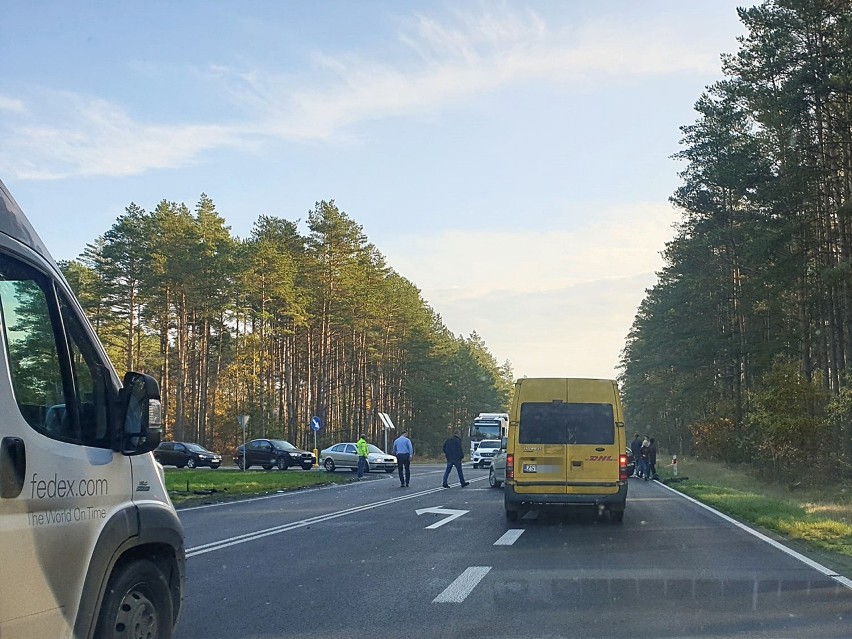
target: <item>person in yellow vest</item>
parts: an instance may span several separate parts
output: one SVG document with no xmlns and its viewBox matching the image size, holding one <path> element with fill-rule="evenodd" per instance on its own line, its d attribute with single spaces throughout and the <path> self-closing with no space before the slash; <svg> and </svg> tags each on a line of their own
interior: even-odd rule
<svg viewBox="0 0 852 639">
<path fill-rule="evenodd" d="M 356 448 L 358 456 L 358 462 L 357 475 L 360 480 L 363 477 L 365 472 L 368 472 L 368 463 L 367 459 L 369 451 L 368 445 L 362 433 L 356 443 Z"/>
</svg>

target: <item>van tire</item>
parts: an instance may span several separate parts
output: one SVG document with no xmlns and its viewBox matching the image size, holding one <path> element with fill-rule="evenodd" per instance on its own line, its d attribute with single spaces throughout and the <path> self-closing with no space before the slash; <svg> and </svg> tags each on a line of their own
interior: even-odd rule
<svg viewBox="0 0 852 639">
<path fill-rule="evenodd" d="M 157 565 L 147 559 L 135 559 L 118 566 L 110 577 L 100 611 L 95 636 L 119 639 L 129 639 L 147 634 L 160 639 L 172 638 L 174 617 L 172 599 L 167 579 Z"/>
<path fill-rule="evenodd" d="M 624 515 L 624 507 L 617 510 L 609 509 L 609 518 L 611 523 L 622 523 Z"/>
</svg>

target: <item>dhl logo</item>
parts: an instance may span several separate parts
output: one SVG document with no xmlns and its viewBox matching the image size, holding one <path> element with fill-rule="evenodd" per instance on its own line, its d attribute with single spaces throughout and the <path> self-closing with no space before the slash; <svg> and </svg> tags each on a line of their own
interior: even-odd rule
<svg viewBox="0 0 852 639">
<path fill-rule="evenodd" d="M 587 458 L 587 461 L 594 462 L 599 462 L 614 461 L 614 458 L 610 455 L 598 455 L 596 456 L 594 455 Z"/>
</svg>

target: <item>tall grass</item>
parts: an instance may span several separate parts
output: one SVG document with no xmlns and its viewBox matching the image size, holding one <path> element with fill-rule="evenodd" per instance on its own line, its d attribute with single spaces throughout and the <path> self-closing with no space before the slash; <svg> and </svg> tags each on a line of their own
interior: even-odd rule
<svg viewBox="0 0 852 639">
<path fill-rule="evenodd" d="M 743 467 L 734 467 L 708 461 L 689 459 L 678 459 L 679 478 L 689 477 L 684 481 L 669 484 L 674 488 L 735 518 L 753 524 L 816 548 L 848 558 L 852 558 L 852 493 L 849 486 L 839 484 L 830 488 L 802 488 L 795 483 L 772 484 L 758 480 Z M 663 480 L 672 478 L 671 468 L 662 467 L 660 475 Z"/>
</svg>

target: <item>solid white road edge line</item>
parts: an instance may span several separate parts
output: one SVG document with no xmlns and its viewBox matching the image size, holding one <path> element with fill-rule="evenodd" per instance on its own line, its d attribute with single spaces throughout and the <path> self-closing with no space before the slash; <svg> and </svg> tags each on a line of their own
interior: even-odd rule
<svg viewBox="0 0 852 639">
<path fill-rule="evenodd" d="M 657 484 L 710 512 L 784 553 L 814 569 L 844 586 L 852 590 L 852 581 L 845 577 L 794 550 L 725 514 L 656 480 Z"/>
<path fill-rule="evenodd" d="M 524 529 L 510 529 L 496 541 L 492 544 L 496 546 L 503 545 L 513 545 L 516 540 L 524 533 Z"/>
<path fill-rule="evenodd" d="M 473 566 L 468 568 L 457 578 L 440 594 L 433 601 L 433 603 L 462 603 L 470 593 L 487 574 L 491 570 L 491 566 Z"/>
</svg>

